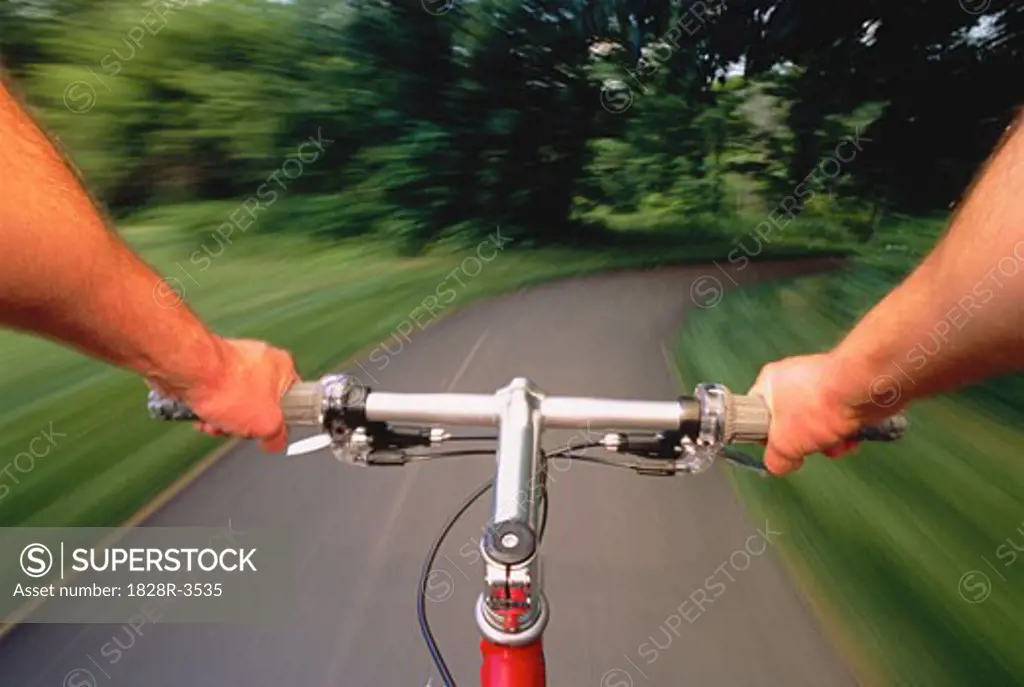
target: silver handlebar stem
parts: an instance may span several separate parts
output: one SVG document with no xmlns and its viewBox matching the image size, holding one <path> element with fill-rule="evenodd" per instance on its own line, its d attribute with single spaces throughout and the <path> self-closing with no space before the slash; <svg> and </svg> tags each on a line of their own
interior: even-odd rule
<svg viewBox="0 0 1024 687">
<path fill-rule="evenodd" d="M 494 484 L 492 518 L 480 547 L 485 566 L 484 589 L 477 602 L 477 624 L 482 634 L 490 641 L 507 645 L 518 645 L 531 642 L 542 635 L 548 619 L 547 603 L 543 591 L 537 543 L 540 510 L 545 478 L 544 459 L 539 446 L 545 423 L 542 411 L 543 393 L 526 378 L 516 378 L 495 394 L 498 414 L 499 436 Z"/>
<path fill-rule="evenodd" d="M 499 416 L 499 434 L 496 475 L 494 483 L 493 522 L 517 521 L 534 529 L 538 525 L 539 505 L 535 496 L 544 485 L 539 482 L 543 478 L 540 439 L 544 424 L 541 409 L 543 394 L 526 378 L 516 378 L 508 385 L 497 392 Z"/>
<path fill-rule="evenodd" d="M 513 646 L 531 643 L 543 634 L 549 615 L 542 584 L 538 529 L 546 473 L 540 439 L 545 429 L 627 429 L 660 431 L 699 421 L 699 410 L 692 404 L 683 404 L 679 401 L 655 402 L 618 399 L 547 396 L 527 378 L 516 378 L 493 394 L 449 394 L 372 392 L 363 394 L 365 419 L 376 422 L 498 426 L 498 442 L 493 493 L 492 516 L 480 547 L 485 566 L 484 589 L 476 604 L 477 625 L 482 635 L 494 643 Z M 334 376 L 325 385 L 325 413 L 332 408 L 340 411 L 355 380 L 347 376 Z"/>
</svg>

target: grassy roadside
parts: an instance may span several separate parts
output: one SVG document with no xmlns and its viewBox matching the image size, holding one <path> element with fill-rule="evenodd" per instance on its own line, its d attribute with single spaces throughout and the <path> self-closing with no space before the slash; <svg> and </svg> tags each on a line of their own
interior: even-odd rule
<svg viewBox="0 0 1024 687">
<path fill-rule="evenodd" d="M 801 472 L 782 480 L 735 473 L 735 482 L 741 497 L 757 515 L 768 515 L 787 532 L 786 554 L 801 574 L 817 604 L 843 627 L 846 637 L 886 685 L 1003 685 L 1024 683 L 1024 656 L 1017 647 L 1024 627 L 1024 562 L 1016 559 L 1024 547 L 1024 473 L 1019 464 L 1024 432 L 1006 420 L 1020 409 L 998 407 L 1007 401 L 984 387 L 970 393 L 922 402 L 910 411 L 911 432 L 900 445 L 863 445 L 855 459 L 838 462 L 812 458 Z M 715 380 L 737 389 L 747 389 L 761 365 L 778 357 L 821 350 L 835 343 L 861 312 L 887 288 L 888 279 L 869 267 L 732 292 L 714 309 L 691 314 L 676 346 L 684 381 Z"/>
<path fill-rule="evenodd" d="M 476 299 L 537 281 L 609 268 L 707 260 L 724 255 L 728 246 L 682 247 L 675 251 L 647 250 L 625 253 L 558 250 L 517 251 L 508 245 L 497 254 L 490 244 L 480 251 L 484 257 L 495 255 L 490 262 L 462 262 L 475 251 L 439 251 L 417 258 L 399 257 L 391 249 L 366 242 L 324 243 L 287 235 L 250 235 L 236 241 L 205 266 L 188 261 L 200 242 L 188 232 L 149 225 L 125 229 L 125 237 L 178 288 L 184 287 L 188 301 L 219 333 L 262 338 L 292 350 L 304 377 L 316 376 L 367 346 L 387 338 L 422 300 L 447 288 L 444 314 Z M 219 443 L 183 427 L 150 422 L 144 408 L 145 388 L 135 376 L 93 361 L 57 345 L 10 331 L 0 331 L 0 526 L 111 526 L 124 521 Z M 780 253 L 799 253 L 797 249 L 781 247 Z"/>
</svg>

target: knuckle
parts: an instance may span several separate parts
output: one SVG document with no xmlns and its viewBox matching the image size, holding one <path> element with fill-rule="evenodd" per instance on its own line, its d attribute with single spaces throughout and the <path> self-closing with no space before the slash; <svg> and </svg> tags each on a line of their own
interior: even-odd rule
<svg viewBox="0 0 1024 687">
<path fill-rule="evenodd" d="M 287 372 L 295 370 L 295 363 L 293 358 L 289 352 L 281 349 L 273 349 L 273 360 L 277 368 L 283 371 Z"/>
<path fill-rule="evenodd" d="M 266 438 L 273 437 L 279 434 L 283 426 L 283 422 L 268 415 L 254 423 L 253 428 L 253 432 L 256 436 Z"/>
</svg>

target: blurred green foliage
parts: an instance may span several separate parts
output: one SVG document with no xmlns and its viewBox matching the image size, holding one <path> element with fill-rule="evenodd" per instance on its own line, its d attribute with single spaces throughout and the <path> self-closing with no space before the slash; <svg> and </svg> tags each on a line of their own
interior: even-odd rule
<svg viewBox="0 0 1024 687">
<path fill-rule="evenodd" d="M 743 234 L 749 214 L 770 210 L 855 131 L 868 141 L 827 185 L 843 202 L 816 199 L 817 222 L 802 225 L 822 240 L 866 240 L 886 212 L 943 210 L 957 197 L 1009 119 L 1021 93 L 1012 69 L 1022 44 L 1023 3 L 1007 3 L 978 15 L 944 0 L 884 4 L 860 0 L 835 6 L 784 0 L 642 2 L 638 0 L 477 0 L 471 1 L 251 0 L 7 0 L 0 4 L 0 57 L 12 78 L 74 158 L 102 202 L 119 216 L 165 204 L 262 197 L 274 189 L 287 207 L 261 217 L 260 230 L 333 236 L 382 235 L 410 252 L 452 235 L 481 236 L 499 224 L 522 244 L 599 242 L 608 226 L 650 230 L 685 224 L 698 232 L 692 240 Z M 310 135 L 333 140 L 328 149 L 294 176 L 282 166 Z"/>
</svg>

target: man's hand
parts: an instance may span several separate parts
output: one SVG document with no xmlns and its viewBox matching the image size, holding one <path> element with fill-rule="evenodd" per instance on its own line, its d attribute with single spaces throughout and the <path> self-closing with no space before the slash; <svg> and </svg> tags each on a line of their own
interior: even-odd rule
<svg viewBox="0 0 1024 687">
<path fill-rule="evenodd" d="M 229 435 L 259 439 L 264 450 L 270 452 L 282 452 L 287 444 L 287 429 L 279 402 L 285 392 L 299 380 L 291 354 L 260 341 L 234 339 L 218 339 L 220 369 L 213 371 L 207 380 L 190 388 L 176 390 L 160 389 L 186 402 L 203 421 L 197 424 L 198 429 L 214 436 Z"/>
<path fill-rule="evenodd" d="M 799 469 L 808 455 L 821 452 L 832 457 L 837 457 L 853 449 L 857 444 L 847 440 L 875 418 L 867 417 L 864 408 L 834 392 L 837 376 L 843 372 L 828 353 L 787 358 L 767 365 L 761 371 L 749 393 L 762 395 L 771 411 L 771 426 L 764 458 L 765 465 L 773 474 L 782 475 Z"/>
</svg>

